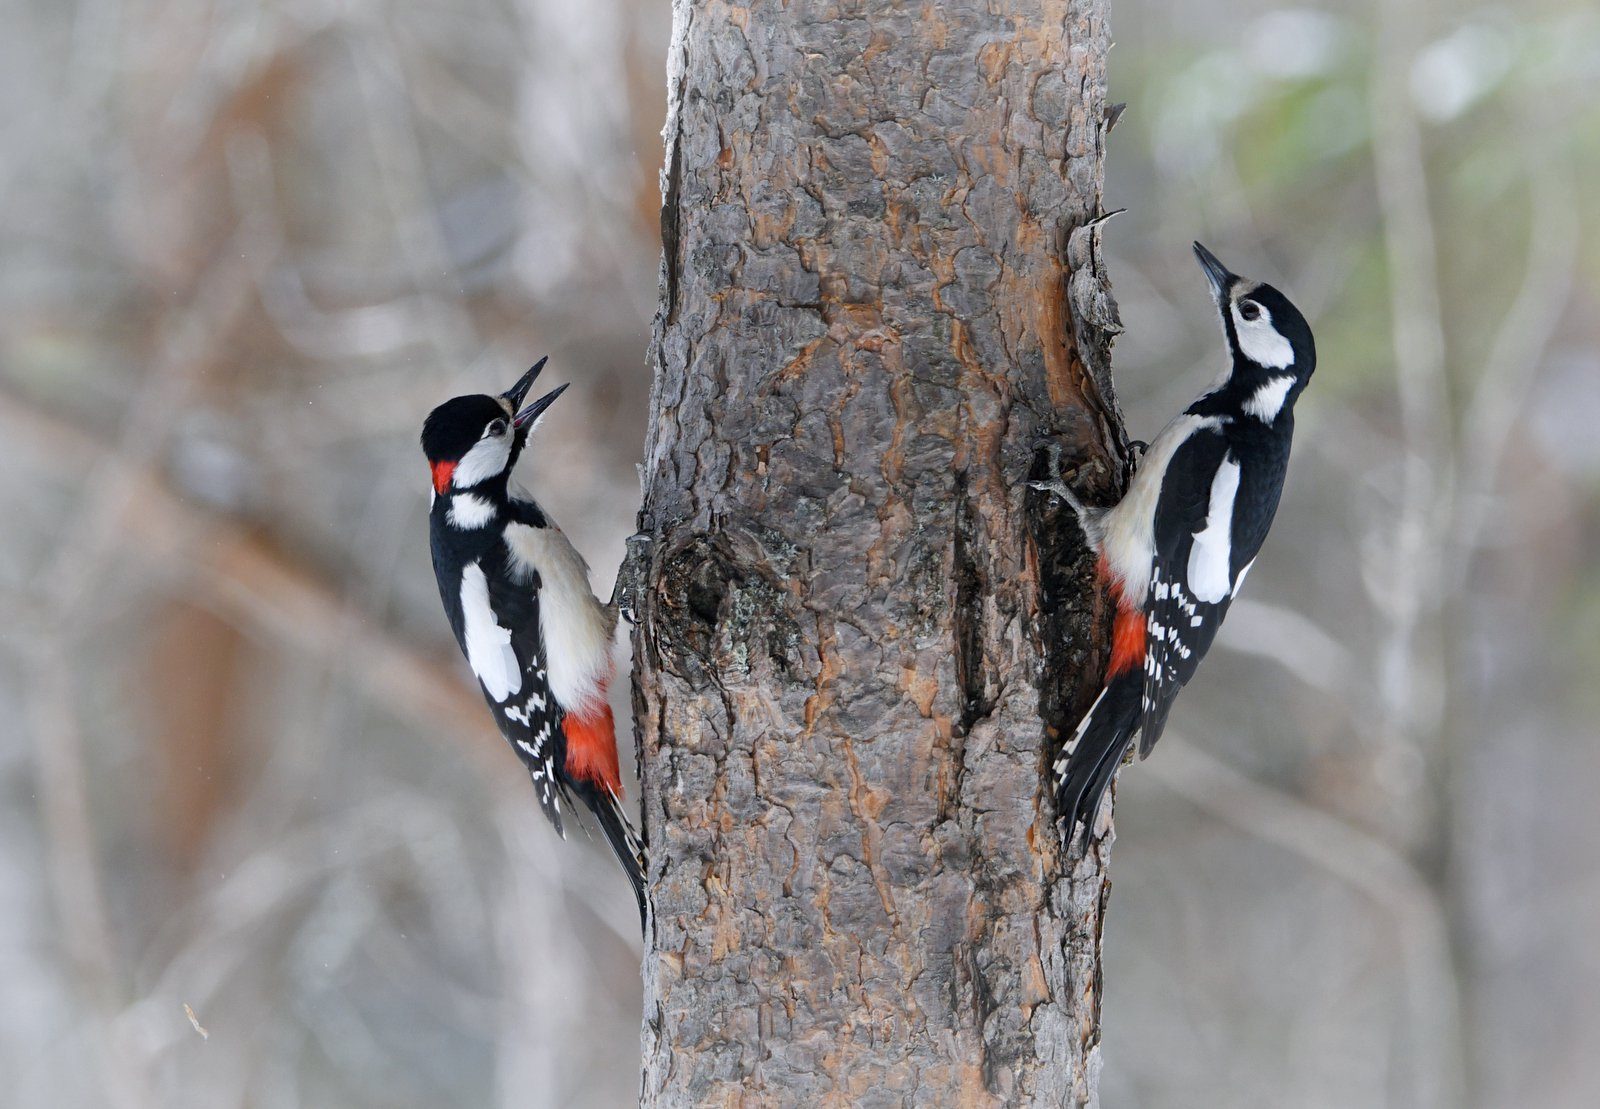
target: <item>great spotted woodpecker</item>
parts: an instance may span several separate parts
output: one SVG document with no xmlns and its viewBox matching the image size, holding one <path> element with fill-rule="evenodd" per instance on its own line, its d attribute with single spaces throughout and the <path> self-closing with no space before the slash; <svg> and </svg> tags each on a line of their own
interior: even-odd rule
<svg viewBox="0 0 1600 1109">
<path fill-rule="evenodd" d="M 510 482 L 511 472 L 540 417 L 566 388 L 564 384 L 522 408 L 522 401 L 546 362 L 543 358 L 501 396 L 459 395 L 435 408 L 425 421 L 420 441 L 433 475 L 430 523 L 433 564 L 447 618 L 499 728 L 528 769 L 544 812 L 563 836 L 562 800 L 575 798 L 591 811 L 629 878 L 644 917 L 644 849 L 623 808 L 619 763 L 607 686 L 614 672 L 610 654 L 618 613 L 592 596 L 585 560 L 531 496 Z"/>
<path fill-rule="evenodd" d="M 1315 369 L 1314 340 L 1305 318 L 1278 289 L 1234 275 L 1198 242 L 1193 247 L 1217 303 L 1231 359 L 1225 374 L 1160 433 L 1143 454 L 1122 501 L 1109 508 L 1085 506 L 1061 479 L 1033 483 L 1064 498 L 1074 509 L 1088 541 L 1099 554 L 1098 574 L 1115 605 L 1111 656 L 1102 691 L 1054 762 L 1058 816 L 1065 821 L 1069 847 L 1080 822 L 1092 838 L 1100 803 L 1136 732 L 1143 758 L 1158 741 L 1177 693 L 1192 677 L 1254 561 L 1273 520 L 1285 477 L 1293 430 L 1293 406 Z"/>
</svg>

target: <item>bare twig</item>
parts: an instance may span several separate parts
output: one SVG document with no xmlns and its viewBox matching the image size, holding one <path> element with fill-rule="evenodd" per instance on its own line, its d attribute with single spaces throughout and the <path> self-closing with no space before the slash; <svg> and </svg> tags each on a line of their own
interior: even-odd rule
<svg viewBox="0 0 1600 1109">
<path fill-rule="evenodd" d="M 1338 640 L 1304 614 L 1292 609 L 1259 601 L 1244 599 L 1232 603 L 1228 622 L 1220 633 L 1219 646 L 1276 663 L 1309 687 L 1347 699 L 1357 680 L 1350 654 Z"/>
<path fill-rule="evenodd" d="M 1420 133 L 1409 94 L 1410 63 L 1418 32 L 1411 7 L 1404 5 L 1378 5 L 1378 62 L 1373 93 L 1374 151 L 1377 188 L 1388 267 L 1395 372 L 1404 455 L 1398 517 L 1393 548 L 1385 553 L 1387 587 L 1375 601 L 1388 620 L 1388 634 L 1379 655 L 1379 690 L 1385 721 L 1383 740 L 1414 743 L 1433 736 L 1439 720 L 1439 653 L 1421 641 L 1429 602 L 1441 568 L 1443 519 L 1452 485 L 1444 331 L 1437 275 L 1437 251 Z"/>
<path fill-rule="evenodd" d="M 1577 264 L 1580 225 L 1578 197 L 1570 158 L 1564 149 L 1552 148 L 1529 174 L 1531 234 L 1522 284 L 1492 343 L 1464 420 L 1459 452 L 1461 476 L 1454 533 L 1458 545 L 1453 580 L 1458 585 L 1475 550 L 1482 541 L 1494 502 L 1494 490 L 1508 445 L 1546 351 L 1568 302 Z M 1542 124 L 1528 133 L 1547 136 L 1553 132 Z"/>
<path fill-rule="evenodd" d="M 1406 973 L 1406 992 L 1417 1049 L 1410 1061 L 1417 1104 L 1425 1106 L 1459 1106 L 1460 1009 L 1446 915 L 1428 880 L 1390 846 L 1299 799 L 1242 775 L 1217 759 L 1168 732 L 1159 755 L 1141 767 L 1177 793 L 1238 830 L 1297 855 L 1371 898 L 1393 915 L 1397 925 Z"/>
</svg>

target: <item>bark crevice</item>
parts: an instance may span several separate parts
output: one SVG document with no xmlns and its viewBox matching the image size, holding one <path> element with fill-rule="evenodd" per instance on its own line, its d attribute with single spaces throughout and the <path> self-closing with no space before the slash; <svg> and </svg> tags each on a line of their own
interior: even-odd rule
<svg viewBox="0 0 1600 1109">
<path fill-rule="evenodd" d="M 968 735 L 974 724 L 990 715 L 995 706 L 994 681 L 984 658 L 984 621 L 988 590 L 973 548 L 982 541 L 975 533 L 978 523 L 969 497 L 965 473 L 956 473 L 954 490 L 955 516 L 952 556 L 953 597 L 950 615 L 955 651 L 956 680 L 960 690 L 960 712 L 957 736 Z"/>
</svg>

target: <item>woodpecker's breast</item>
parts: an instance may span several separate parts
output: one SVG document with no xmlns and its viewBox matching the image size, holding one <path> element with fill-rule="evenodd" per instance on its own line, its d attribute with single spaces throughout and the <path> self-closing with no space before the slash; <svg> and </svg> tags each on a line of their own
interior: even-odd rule
<svg viewBox="0 0 1600 1109">
<path fill-rule="evenodd" d="M 1194 435 L 1216 432 L 1223 425 L 1222 417 L 1183 413 L 1170 422 L 1146 451 L 1123 499 L 1106 513 L 1102 523 L 1100 550 L 1114 581 L 1121 586 L 1124 602 L 1135 608 L 1143 607 L 1149 587 L 1149 579 L 1155 551 L 1155 520 L 1165 476 L 1176 451 Z"/>
<path fill-rule="evenodd" d="M 549 684 L 556 701 L 568 712 L 584 715 L 601 710 L 605 701 L 605 686 L 612 673 L 611 647 L 617 616 L 592 595 L 586 563 L 558 527 L 510 523 L 504 531 L 512 572 L 530 580 L 537 573 L 539 584 L 539 617 Z"/>
</svg>

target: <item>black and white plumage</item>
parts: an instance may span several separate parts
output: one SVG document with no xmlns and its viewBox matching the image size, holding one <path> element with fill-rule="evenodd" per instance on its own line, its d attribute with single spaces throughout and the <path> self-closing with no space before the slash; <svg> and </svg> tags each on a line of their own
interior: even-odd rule
<svg viewBox="0 0 1600 1109">
<path fill-rule="evenodd" d="M 1143 758 L 1159 739 L 1178 691 L 1192 678 L 1257 555 L 1273 519 L 1285 478 L 1293 430 L 1293 406 L 1315 368 L 1314 336 L 1299 310 L 1276 288 L 1238 277 L 1197 242 L 1193 248 L 1207 277 L 1220 312 L 1231 359 L 1226 373 L 1162 431 L 1146 450 L 1121 501 L 1110 508 L 1084 506 L 1060 480 L 1042 484 L 1071 503 L 1088 538 L 1100 556 L 1099 573 L 1116 604 L 1110 662 L 1102 691 L 1053 764 L 1059 811 L 1070 843 L 1080 822 L 1091 837 L 1102 798 L 1137 733 Z"/>
<path fill-rule="evenodd" d="M 611 647 L 618 613 L 592 596 L 586 563 L 540 506 L 509 478 L 536 422 L 567 386 L 561 386 L 523 408 L 521 403 L 544 364 L 543 358 L 505 394 L 457 396 L 434 409 L 425 422 L 421 439 L 432 473 L 431 540 L 434 569 L 450 627 L 480 685 L 498 727 L 529 770 L 541 806 L 558 831 L 564 834 L 562 805 L 577 800 L 592 813 L 631 881 L 643 917 L 645 910 L 644 849 L 623 807 L 619 765 L 607 688 L 612 675 Z"/>
</svg>

